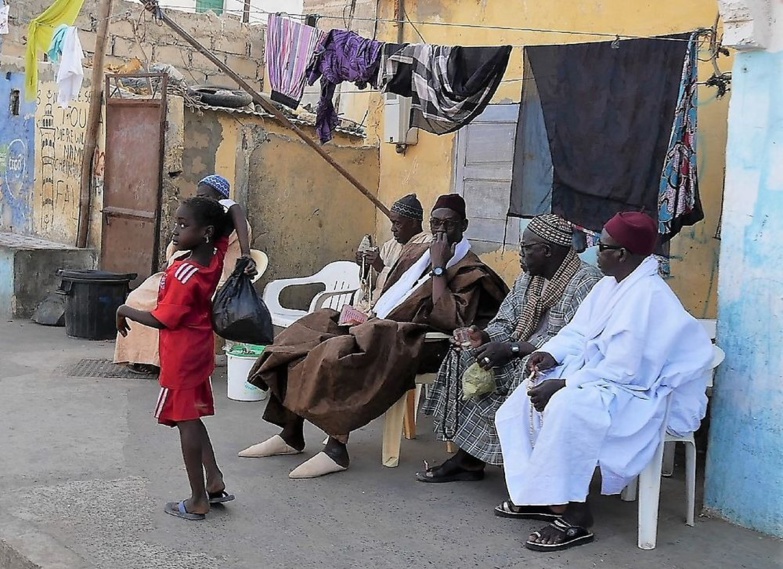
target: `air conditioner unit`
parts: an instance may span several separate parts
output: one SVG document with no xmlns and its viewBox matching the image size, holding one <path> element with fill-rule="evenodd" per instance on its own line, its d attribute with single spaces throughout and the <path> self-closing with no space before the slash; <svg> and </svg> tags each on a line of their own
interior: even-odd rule
<svg viewBox="0 0 783 569">
<path fill-rule="evenodd" d="M 391 93 L 384 94 L 384 142 L 399 145 L 413 145 L 417 143 L 418 137 L 418 128 L 411 128 L 411 117 L 412 99 L 408 97 L 404 97 Z"/>
</svg>

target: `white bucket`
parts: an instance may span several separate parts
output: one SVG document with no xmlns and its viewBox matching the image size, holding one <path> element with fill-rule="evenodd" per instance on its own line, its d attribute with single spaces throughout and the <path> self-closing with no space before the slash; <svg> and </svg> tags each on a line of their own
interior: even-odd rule
<svg viewBox="0 0 783 569">
<path fill-rule="evenodd" d="M 268 393 L 247 382 L 248 375 L 259 356 L 253 354 L 241 355 L 233 354 L 229 352 L 227 355 L 227 373 L 228 377 L 227 384 L 227 395 L 229 399 L 240 401 L 261 401 L 266 399 Z"/>
</svg>

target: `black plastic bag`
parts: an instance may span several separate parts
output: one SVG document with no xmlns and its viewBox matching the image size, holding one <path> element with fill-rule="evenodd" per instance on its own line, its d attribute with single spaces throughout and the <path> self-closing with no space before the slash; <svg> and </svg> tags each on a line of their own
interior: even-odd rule
<svg viewBox="0 0 783 569">
<path fill-rule="evenodd" d="M 249 276 L 243 273 L 249 262 L 245 259 L 240 259 L 232 274 L 217 293 L 213 301 L 212 320 L 214 331 L 224 339 L 232 341 L 257 345 L 268 345 L 272 343 L 274 334 L 271 316 L 267 307 L 256 291 Z"/>
</svg>

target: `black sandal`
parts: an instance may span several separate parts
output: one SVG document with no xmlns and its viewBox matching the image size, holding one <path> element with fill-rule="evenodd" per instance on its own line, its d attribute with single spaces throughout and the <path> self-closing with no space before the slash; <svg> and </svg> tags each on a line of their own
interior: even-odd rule
<svg viewBox="0 0 783 569">
<path fill-rule="evenodd" d="M 560 551 L 592 542 L 594 539 L 594 534 L 585 528 L 580 526 L 573 525 L 562 518 L 558 518 L 548 526 L 563 534 L 563 540 L 557 543 L 549 544 L 545 544 L 534 542 L 529 539 L 524 543 L 525 547 L 533 551 L 548 552 Z M 538 530 L 532 534 L 538 537 L 542 537 Z"/>
<path fill-rule="evenodd" d="M 494 508 L 495 515 L 501 517 L 521 519 L 528 519 L 550 521 L 558 519 L 561 514 L 555 514 L 548 506 L 517 506 L 510 500 L 506 500 Z"/>
<path fill-rule="evenodd" d="M 425 460 L 425 472 L 416 472 L 416 477 L 418 481 L 426 483 L 445 483 L 459 481 L 479 481 L 484 479 L 484 469 L 478 470 L 467 470 L 453 464 L 451 458 L 442 464 L 437 466 L 429 467 Z"/>
</svg>

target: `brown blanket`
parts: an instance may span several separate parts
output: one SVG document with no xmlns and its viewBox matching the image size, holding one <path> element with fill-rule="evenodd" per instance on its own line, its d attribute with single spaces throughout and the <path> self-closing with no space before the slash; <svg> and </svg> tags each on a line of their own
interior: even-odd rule
<svg viewBox="0 0 783 569">
<path fill-rule="evenodd" d="M 372 319 L 363 324 L 349 328 L 336 325 L 340 313 L 326 309 L 303 317 L 281 333 L 256 363 L 250 374 L 250 383 L 272 392 L 263 419 L 281 427 L 292 414 L 305 418 L 332 436 L 343 436 L 377 418 L 414 386 L 414 378 L 425 356 L 424 336 L 428 330 L 434 329 L 449 333 L 458 327 L 476 324 L 483 327 L 495 314 L 508 291 L 502 280 L 471 252 L 447 271 L 449 289 L 434 307 L 431 300 L 431 281 L 424 284 L 385 319 Z M 390 273 L 386 287 L 396 281 L 429 245 L 408 247 Z"/>
</svg>

